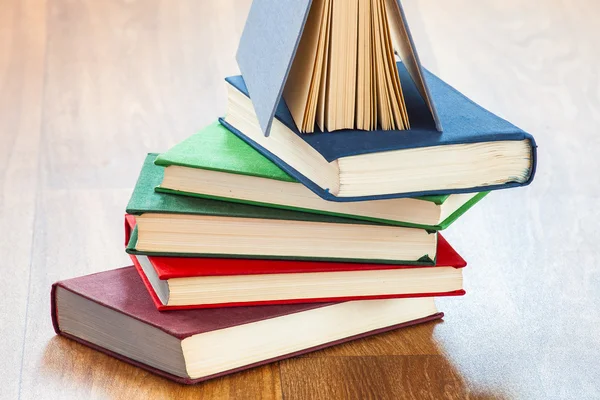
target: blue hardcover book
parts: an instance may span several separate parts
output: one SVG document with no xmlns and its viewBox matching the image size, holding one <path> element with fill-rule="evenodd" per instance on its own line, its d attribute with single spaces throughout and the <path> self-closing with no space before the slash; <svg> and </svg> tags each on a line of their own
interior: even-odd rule
<svg viewBox="0 0 600 400">
<path fill-rule="evenodd" d="M 296 56 L 314 67 L 314 63 L 323 64 L 324 58 L 315 59 L 319 37 L 327 41 L 343 37 L 335 49 L 354 47 L 358 51 L 351 54 L 339 53 L 331 47 L 321 50 L 321 55 L 330 54 L 328 68 L 332 68 L 333 54 L 339 54 L 343 71 L 345 62 L 354 66 L 364 59 L 368 70 L 379 61 L 385 60 L 386 66 L 394 69 L 394 52 L 399 56 L 428 106 L 429 118 L 433 120 L 437 130 L 442 130 L 442 122 L 438 117 L 419 58 L 400 0 L 345 0 L 339 3 L 332 0 L 255 0 L 250 9 L 240 42 L 236 58 L 252 101 L 255 112 L 264 135 L 269 136 L 274 116 L 283 96 L 288 80 L 297 81 L 299 77 L 294 72 L 294 61 Z M 343 73 L 332 75 L 343 90 L 348 84 L 344 79 L 356 82 L 357 78 Z M 371 42 L 384 46 L 380 49 L 384 54 L 378 54 L 383 58 L 377 59 L 375 49 L 368 47 Z M 316 71 L 310 70 L 305 78 L 315 77 Z M 346 93 L 354 104 L 354 92 Z M 360 41 L 358 31 L 367 32 Z M 383 35 L 379 41 L 370 33 Z M 396 87 L 400 99 L 403 88 Z M 386 75 L 384 71 L 380 70 L 372 74 Z M 330 89 L 334 86 L 331 80 L 327 84 Z M 303 46 L 304 35 L 309 36 Z M 339 26 L 343 33 L 334 30 Z M 313 90 L 319 91 L 316 85 Z M 394 72 L 391 79 L 396 78 Z M 355 119 L 350 115 L 350 121 Z"/>
<path fill-rule="evenodd" d="M 220 120 L 227 128 L 324 199 L 335 201 L 353 201 L 486 191 L 527 185 L 533 180 L 536 166 L 536 144 L 532 136 L 508 122 L 481 107 L 427 70 L 423 70 L 423 77 L 430 92 L 439 121 L 444 128 L 443 133 L 437 130 L 429 105 L 403 64 L 398 62 L 398 69 L 410 120 L 410 129 L 402 131 L 382 131 L 342 130 L 331 132 L 300 133 L 285 102 L 279 102 L 269 136 L 265 137 L 243 77 L 237 76 L 226 78 L 229 96 L 227 115 Z"/>
</svg>

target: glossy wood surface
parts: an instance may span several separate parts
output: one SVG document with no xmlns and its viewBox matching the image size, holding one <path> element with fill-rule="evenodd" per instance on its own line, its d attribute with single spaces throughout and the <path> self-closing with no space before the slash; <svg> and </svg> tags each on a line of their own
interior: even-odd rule
<svg viewBox="0 0 600 400">
<path fill-rule="evenodd" d="M 246 0 L 0 0 L 0 249 L 3 286 L 0 308 L 0 399 L 160 398 L 339 399 L 465 398 L 580 399 L 600 398 L 600 273 L 597 245 L 600 234 L 600 67 L 600 4 L 595 0 L 448 0 L 407 0 L 403 1 L 424 65 L 486 107 L 534 134 L 539 144 L 539 172 L 532 187 L 493 193 L 448 230 L 446 236 L 470 263 L 465 272 L 466 297 L 440 299 L 437 306 L 447 314 L 444 321 L 385 334 L 190 387 L 174 384 L 53 334 L 49 313 L 49 290 L 54 281 L 125 265 L 129 262 L 122 249 L 122 215 L 145 153 L 165 150 L 224 113 L 226 100 L 222 77 L 237 73 L 234 55 L 250 2 Z"/>
</svg>

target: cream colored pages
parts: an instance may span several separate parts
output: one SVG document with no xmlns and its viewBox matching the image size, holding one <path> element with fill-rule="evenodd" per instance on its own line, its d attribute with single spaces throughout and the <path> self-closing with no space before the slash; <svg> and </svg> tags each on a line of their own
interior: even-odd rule
<svg viewBox="0 0 600 400">
<path fill-rule="evenodd" d="M 321 29 L 321 22 L 323 10 L 324 0 L 314 0 L 310 10 L 300 43 L 291 69 L 284 90 L 283 96 L 296 124 L 301 130 L 305 123 L 305 116 L 307 108 L 311 85 L 316 67 L 319 34 Z"/>
<path fill-rule="evenodd" d="M 374 129 L 372 122 L 372 52 L 371 45 L 372 41 L 371 34 L 372 30 L 371 25 L 371 0 L 359 0 L 359 7 L 358 26 L 359 30 L 357 55 L 358 59 L 357 66 L 357 85 L 356 124 L 356 128 L 360 129 L 369 130 Z"/>
<path fill-rule="evenodd" d="M 347 7 L 347 17 L 346 21 L 348 25 L 346 29 L 347 33 L 344 38 L 347 51 L 345 57 L 343 64 L 346 70 L 346 78 L 343 85 L 343 96 L 344 102 L 343 115 L 344 115 L 342 127 L 336 127 L 336 129 L 354 129 L 356 125 L 355 123 L 356 107 L 357 66 L 358 28 L 358 14 L 359 0 L 343 0 Z"/>
<path fill-rule="evenodd" d="M 377 63 L 375 39 L 377 34 L 374 18 L 374 12 L 373 0 L 367 0 L 371 4 L 369 17 L 370 21 L 370 27 L 371 31 L 370 35 L 371 41 L 371 50 L 370 61 L 372 74 L 371 87 L 371 96 L 372 100 L 371 104 L 372 108 L 370 111 L 372 124 L 372 129 L 376 129 L 379 123 L 378 110 L 379 104 L 378 97 L 377 78 L 378 80 L 377 67 Z"/>
<path fill-rule="evenodd" d="M 394 22 L 388 24 L 387 0 L 314 0 L 303 33 L 284 91 L 283 96 L 299 130 L 304 133 L 313 132 L 316 125 L 322 131 L 333 131 L 343 129 L 374 130 L 380 128 L 386 130 L 409 129 L 409 122 L 395 60 L 392 38 L 397 36 L 398 29 L 390 33 L 390 25 L 397 27 L 398 9 L 396 4 L 390 13 Z"/>
<path fill-rule="evenodd" d="M 345 53 L 345 48 L 343 45 L 343 40 L 345 25 L 345 2 L 333 0 L 332 15 L 331 45 L 329 63 L 328 76 L 327 99 L 326 126 L 326 130 L 333 130 L 336 126 L 340 125 L 340 117 L 343 107 L 343 99 L 340 98 L 341 87 L 343 87 L 345 75 L 342 70 Z"/>
<path fill-rule="evenodd" d="M 420 93 L 425 100 L 439 129 L 441 128 L 431 99 L 421 72 L 420 63 L 414 45 L 411 41 L 407 23 L 405 20 L 397 2 L 399 0 L 385 0 L 388 16 L 389 28 L 394 47 Z"/>
<path fill-rule="evenodd" d="M 372 0 L 372 17 L 374 32 L 373 38 L 374 52 L 374 64 L 376 72 L 376 80 L 375 84 L 377 92 L 377 111 L 379 122 L 381 125 L 382 129 L 391 129 L 392 124 L 391 119 L 391 112 L 390 108 L 388 87 L 385 80 L 386 76 L 384 70 L 385 65 L 383 51 L 384 48 L 381 31 L 382 20 L 380 10 L 380 0 Z"/>
<path fill-rule="evenodd" d="M 322 92 L 321 85 L 324 85 L 323 77 L 327 75 L 327 64 L 326 60 L 328 55 L 329 47 L 328 38 L 330 30 L 330 10 L 331 0 L 321 0 L 323 8 L 320 23 L 320 27 L 317 50 L 316 63 L 310 87 L 308 107 L 301 131 L 304 132 L 311 132 L 313 131 L 316 118 L 317 106 Z"/>
<path fill-rule="evenodd" d="M 320 79 L 317 107 L 317 113 L 316 122 L 321 132 L 326 130 L 325 124 L 326 112 L 328 106 L 327 93 L 329 63 L 330 43 L 332 12 L 332 7 L 333 0 L 326 0 L 325 11 L 325 17 L 324 19 L 326 24 L 324 46 L 324 59 L 323 68 Z"/>
<path fill-rule="evenodd" d="M 394 129 L 408 129 L 410 128 L 400 81 L 396 65 L 388 21 L 388 17 L 384 0 L 380 0 L 380 7 L 382 19 L 382 28 L 381 30 L 383 37 L 385 61 L 385 70 L 388 80 L 391 107 L 394 119 Z"/>
</svg>

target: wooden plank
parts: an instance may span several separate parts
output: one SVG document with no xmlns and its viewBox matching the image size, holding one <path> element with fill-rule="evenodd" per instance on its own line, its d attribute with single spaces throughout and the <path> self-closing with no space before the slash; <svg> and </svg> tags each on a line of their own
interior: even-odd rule
<svg viewBox="0 0 600 400">
<path fill-rule="evenodd" d="M 9 0 L 0 2 L 0 230 L 5 238 L 0 241 L 0 253 L 2 257 L 2 270 L 4 283 L 3 299 L 0 303 L 0 354 L 0 367 L 3 371 L 0 381 L 2 387 L 0 397 L 17 398 L 20 380 L 22 354 L 24 345 L 23 335 L 27 311 L 29 268 L 31 260 L 37 185 L 39 144 L 42 109 L 45 43 L 46 38 L 45 23 L 46 10 L 44 0 Z"/>
<path fill-rule="evenodd" d="M 347 356 L 375 356 L 392 355 L 396 356 L 429 355 L 438 355 L 440 351 L 433 336 L 435 329 L 439 329 L 444 323 L 443 321 L 435 321 L 433 322 L 396 330 L 339 345 L 306 355 L 303 357 L 318 357 L 316 358 Z"/>
<path fill-rule="evenodd" d="M 289 399 L 297 399 L 320 398 L 333 400 L 338 399 L 461 399 L 469 397 L 469 390 L 460 376 L 443 356 L 361 356 L 357 357 L 306 357 L 281 363 L 284 398 Z"/>
<path fill-rule="evenodd" d="M 281 400 L 279 369 L 277 363 L 191 386 L 177 384 L 120 361 L 62 337 L 54 337 L 46 344 L 42 358 L 42 366 L 39 372 L 44 382 L 35 385 L 35 391 L 24 391 L 25 398 L 32 398 L 36 395 L 44 396 L 44 393 L 60 394 L 61 398 L 71 398 L 102 399 L 106 398 L 189 399 L 221 399 L 225 398 L 254 400 L 258 398 L 268 400 Z M 44 388 L 43 383 L 50 384 L 49 390 Z"/>
<path fill-rule="evenodd" d="M 23 360 L 23 372 L 21 388 L 21 397 L 26 399 L 58 396 L 64 398 L 84 398 L 98 396 L 104 384 L 97 383 L 120 376 L 122 368 L 108 357 L 100 357 L 93 352 L 80 352 L 81 346 L 73 346 L 55 338 L 49 313 L 49 287 L 54 281 L 126 265 L 128 261 L 123 249 L 123 228 L 120 220 L 112 216 L 120 212 L 122 217 L 122 205 L 127 197 L 127 190 L 74 190 L 40 189 L 35 231 L 34 252 L 31 270 L 30 294 Z M 102 363 L 107 363 L 109 367 L 103 368 Z"/>
</svg>

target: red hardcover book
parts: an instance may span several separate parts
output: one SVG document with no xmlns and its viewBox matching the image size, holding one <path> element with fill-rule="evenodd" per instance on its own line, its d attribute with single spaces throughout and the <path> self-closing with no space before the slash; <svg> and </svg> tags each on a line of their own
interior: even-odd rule
<svg viewBox="0 0 600 400">
<path fill-rule="evenodd" d="M 126 267 L 54 283 L 51 294 L 52 320 L 56 333 L 72 339 L 109 355 L 180 383 L 191 384 L 226 374 L 305 353 L 354 339 L 406 326 L 441 318 L 443 314 L 437 312 L 432 298 L 422 298 L 322 303 L 186 310 L 162 314 L 155 308 L 134 267 Z"/>
<path fill-rule="evenodd" d="M 439 234 L 436 267 L 357 263 L 323 262 L 291 260 L 161 257 L 130 255 L 157 307 L 161 311 L 193 308 L 224 307 L 254 305 L 300 303 L 434 296 L 455 296 L 464 294 L 462 283 L 462 268 L 466 266 L 466 262 L 443 237 Z M 135 225 L 135 216 L 125 215 L 126 244 Z"/>
</svg>

